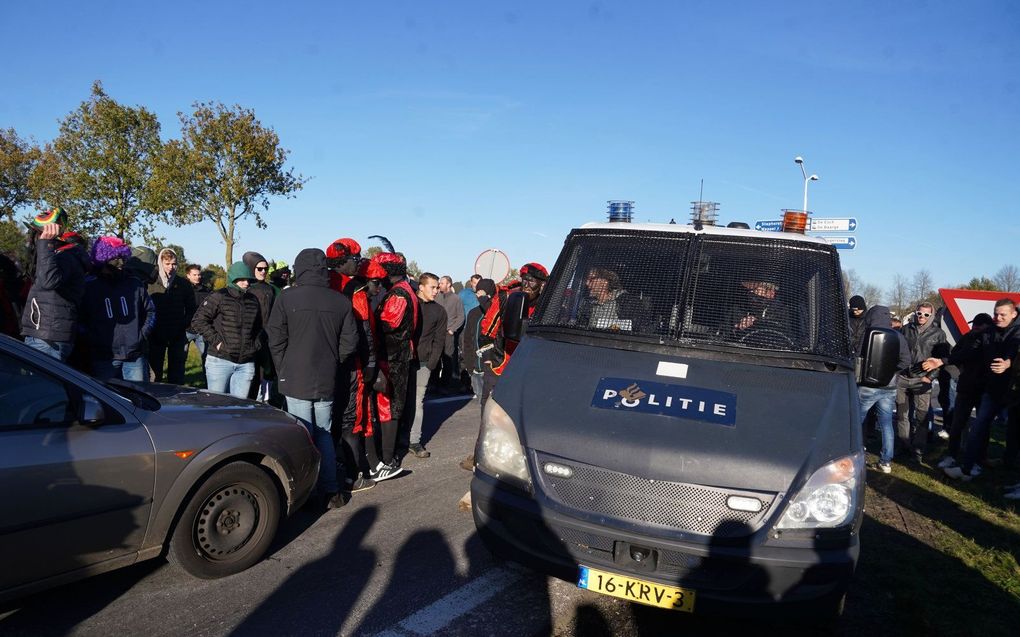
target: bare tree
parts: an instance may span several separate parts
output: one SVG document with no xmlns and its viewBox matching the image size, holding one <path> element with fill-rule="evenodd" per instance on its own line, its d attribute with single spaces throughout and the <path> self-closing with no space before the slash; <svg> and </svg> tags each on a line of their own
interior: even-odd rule
<svg viewBox="0 0 1020 637">
<path fill-rule="evenodd" d="M 905 276 L 899 273 L 894 275 L 892 286 L 889 291 L 888 303 L 891 310 L 894 311 L 897 315 L 902 316 L 912 307 L 909 289 L 909 284 Z"/>
<path fill-rule="evenodd" d="M 926 269 L 922 269 L 915 274 L 910 285 L 910 293 L 913 303 L 928 302 L 933 302 L 933 298 L 937 301 L 937 292 L 934 288 L 934 281 L 930 272 Z"/>
<path fill-rule="evenodd" d="M 999 289 L 1004 291 L 1011 292 L 1020 291 L 1020 273 L 1016 265 L 1009 264 L 1004 266 L 993 275 L 993 280 Z"/>
</svg>

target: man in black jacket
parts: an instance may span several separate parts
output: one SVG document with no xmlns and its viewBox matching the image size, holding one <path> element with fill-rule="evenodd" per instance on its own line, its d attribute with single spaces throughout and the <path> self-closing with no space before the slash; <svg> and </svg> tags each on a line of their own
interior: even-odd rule
<svg viewBox="0 0 1020 637">
<path fill-rule="evenodd" d="M 865 313 L 868 309 L 864 298 L 859 295 L 853 295 L 849 301 L 848 321 L 851 337 L 851 344 L 855 356 L 860 356 L 859 346 L 863 338 L 865 331 Z"/>
<path fill-rule="evenodd" d="M 405 448 L 419 458 L 428 458 L 430 454 L 421 442 L 425 393 L 432 373 L 439 365 L 446 341 L 448 318 L 445 308 L 436 301 L 439 285 L 439 277 L 429 272 L 419 275 L 417 292 L 420 316 L 415 332 L 412 338 L 414 343 L 414 358 L 410 366 L 406 407 L 401 420 L 398 449 Z"/>
<path fill-rule="evenodd" d="M 1004 298 L 996 302 L 993 314 L 995 328 L 982 333 L 980 345 L 976 354 L 987 373 L 976 416 L 969 429 L 959 466 L 948 466 L 943 469 L 947 476 L 967 480 L 977 475 L 973 470 L 981 452 L 985 447 L 991 424 L 997 414 L 1007 407 L 1012 377 L 1011 369 L 1013 360 L 1020 350 L 1020 325 L 1017 319 L 1017 309 L 1012 299 Z M 924 368 L 934 370 L 946 363 L 957 363 L 964 362 L 951 356 L 949 360 L 934 358 L 924 361 Z"/>
<path fill-rule="evenodd" d="M 908 371 L 900 375 L 897 386 L 896 406 L 897 414 L 897 442 L 902 449 L 910 451 L 917 462 L 921 462 L 927 445 L 928 429 L 928 413 L 930 405 L 932 381 L 937 374 L 933 371 L 926 371 L 921 368 L 922 363 L 933 356 L 933 351 L 942 344 L 946 343 L 945 333 L 933 322 L 934 308 L 930 303 L 922 303 L 917 306 L 913 321 L 904 326 L 902 332 L 910 349 L 912 366 Z M 910 404 L 913 403 L 913 424 L 909 418 Z"/>
<path fill-rule="evenodd" d="M 171 248 L 163 248 L 159 253 L 157 261 L 157 275 L 155 281 L 148 285 L 148 292 L 156 308 L 156 324 L 149 341 L 149 363 L 156 382 L 162 382 L 164 359 L 167 367 L 167 382 L 174 384 L 184 384 L 184 379 L 187 338 L 186 333 L 188 325 L 196 310 L 195 297 L 191 287 L 188 282 L 177 274 L 177 255 Z"/>
<path fill-rule="evenodd" d="M 188 265 L 185 271 L 186 277 L 192 289 L 195 300 L 195 308 L 201 305 L 212 291 L 212 289 L 203 278 L 201 266 L 193 263 Z M 203 338 L 199 334 L 186 330 L 187 343 L 185 346 L 185 355 L 187 355 L 188 346 L 191 342 L 195 342 L 196 347 L 204 363 L 205 357 L 205 343 Z M 193 317 L 193 315 L 188 318 L 188 326 Z"/>
<path fill-rule="evenodd" d="M 255 278 L 249 288 L 249 293 L 253 294 L 259 303 L 262 315 L 263 326 L 267 325 L 276 296 L 276 290 L 267 282 L 269 266 L 268 260 L 262 254 L 249 250 L 242 255 L 242 260 L 252 271 Z M 272 361 L 266 342 L 266 336 L 264 332 L 260 336 L 263 346 L 256 360 L 256 374 L 249 392 L 249 398 L 265 401 L 269 400 L 272 390 L 271 383 L 275 380 L 276 376 Z"/>
<path fill-rule="evenodd" d="M 307 248 L 298 253 L 294 263 L 295 283 L 281 292 L 274 305 L 267 328 L 270 350 L 278 373 L 280 392 L 286 397 L 287 411 L 302 420 L 308 428 L 321 455 L 318 485 L 329 509 L 344 505 L 337 478 L 336 453 L 331 432 L 334 394 L 336 389 L 338 369 L 357 349 L 358 339 L 351 303 L 344 295 L 330 288 L 325 252 L 316 248 Z"/>
<path fill-rule="evenodd" d="M 35 217 L 51 221 L 35 229 L 40 233 L 35 238 L 35 279 L 27 298 L 21 321 L 21 332 L 27 345 L 61 361 L 67 361 L 72 351 L 78 330 L 78 314 L 85 290 L 85 276 L 90 267 L 89 258 L 82 247 L 72 242 L 65 243 L 58 239 L 65 216 L 61 209 L 54 209 Z"/>
<path fill-rule="evenodd" d="M 476 283 L 472 294 L 477 298 L 477 303 L 468 313 L 462 333 L 461 352 L 461 368 L 470 373 L 472 391 L 477 399 L 481 399 L 483 384 L 484 356 L 486 347 L 491 349 L 494 338 L 483 333 L 482 325 L 483 319 L 497 293 L 495 282 L 491 279 L 482 278 Z"/>
</svg>

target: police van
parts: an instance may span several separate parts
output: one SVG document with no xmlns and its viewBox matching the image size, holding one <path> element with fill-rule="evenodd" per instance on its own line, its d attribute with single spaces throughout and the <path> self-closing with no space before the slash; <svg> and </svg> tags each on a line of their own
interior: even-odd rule
<svg viewBox="0 0 1020 637">
<path fill-rule="evenodd" d="M 826 241 L 791 232 L 759 232 L 739 226 L 612 223 L 589 223 L 570 232 L 522 340 L 484 410 L 471 489 L 473 517 L 480 536 L 492 552 L 576 583 L 582 588 L 644 604 L 697 613 L 778 605 L 838 616 L 858 558 L 865 470 L 857 385 L 882 386 L 894 375 L 898 348 L 895 335 L 878 329 L 866 336 L 863 358 L 853 359 L 838 254 Z"/>
</svg>

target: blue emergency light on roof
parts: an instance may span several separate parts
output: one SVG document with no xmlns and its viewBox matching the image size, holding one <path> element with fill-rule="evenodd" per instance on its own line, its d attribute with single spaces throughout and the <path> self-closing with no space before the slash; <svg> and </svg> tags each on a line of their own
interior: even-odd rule
<svg viewBox="0 0 1020 637">
<path fill-rule="evenodd" d="M 634 201 L 610 200 L 606 203 L 608 203 L 609 222 L 613 223 L 617 222 L 628 223 L 632 221 Z"/>
</svg>

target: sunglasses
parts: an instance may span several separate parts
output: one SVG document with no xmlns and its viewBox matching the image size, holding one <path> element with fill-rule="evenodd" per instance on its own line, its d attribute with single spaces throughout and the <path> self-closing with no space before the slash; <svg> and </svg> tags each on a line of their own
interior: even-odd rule
<svg viewBox="0 0 1020 637">
<path fill-rule="evenodd" d="M 267 271 L 268 269 L 268 267 L 257 267 L 256 266 L 255 271 Z"/>
<path fill-rule="evenodd" d="M 919 317 L 924 317 L 926 318 L 931 316 L 931 313 L 927 312 L 917 311 L 916 314 Z"/>
</svg>

